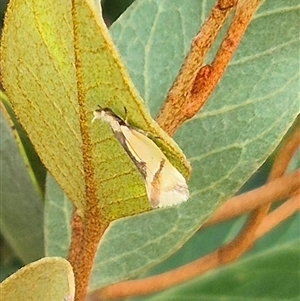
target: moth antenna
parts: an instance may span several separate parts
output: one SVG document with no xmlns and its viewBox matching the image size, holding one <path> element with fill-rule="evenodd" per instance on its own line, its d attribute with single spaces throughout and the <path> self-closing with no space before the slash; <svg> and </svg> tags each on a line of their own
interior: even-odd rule
<svg viewBox="0 0 300 301">
<path fill-rule="evenodd" d="M 127 118 L 128 116 L 128 112 L 126 107 L 124 105 L 125 119 L 124 120 L 126 124 L 128 120 Z"/>
</svg>

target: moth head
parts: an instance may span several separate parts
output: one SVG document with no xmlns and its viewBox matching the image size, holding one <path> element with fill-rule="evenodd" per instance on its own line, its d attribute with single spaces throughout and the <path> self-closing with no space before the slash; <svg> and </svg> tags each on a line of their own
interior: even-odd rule
<svg viewBox="0 0 300 301">
<path fill-rule="evenodd" d="M 103 121 L 109 122 L 109 123 L 113 120 L 119 119 L 119 118 L 111 109 L 107 108 L 102 108 L 99 104 L 98 106 L 99 108 L 94 111 L 93 114 L 94 116 L 92 120 L 92 124 L 96 119 L 99 119 Z"/>
</svg>

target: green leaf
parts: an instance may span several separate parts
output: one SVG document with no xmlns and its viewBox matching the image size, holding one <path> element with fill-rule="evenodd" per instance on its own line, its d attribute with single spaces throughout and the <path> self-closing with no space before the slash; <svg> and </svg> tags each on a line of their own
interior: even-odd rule
<svg viewBox="0 0 300 301">
<path fill-rule="evenodd" d="M 20 301 L 24 300 L 31 301 L 38 301 L 45 300 L 49 301 L 74 300 L 75 285 L 72 267 L 67 260 L 61 258 L 47 257 L 30 264 L 21 269 L 16 273 L 12 275 L 0 284 L 0 294 L 4 301 Z"/>
<path fill-rule="evenodd" d="M 246 254 L 243 258 L 235 263 L 205 274 L 193 280 L 160 293 L 148 297 L 129 299 L 137 301 L 140 300 L 149 301 L 153 300 L 157 301 L 162 300 L 166 301 L 185 300 L 247 300 L 250 298 L 253 300 L 299 300 L 299 288 L 300 271 L 299 252 L 299 220 L 300 216 L 298 212 L 296 215 L 258 241 L 252 250 Z M 195 237 L 188 248 L 186 247 L 176 256 L 172 260 L 179 266 L 183 256 L 187 260 L 192 261 L 190 254 L 198 253 L 199 245 L 210 244 L 209 240 L 214 239 L 214 243 L 221 244 L 225 237 L 230 240 L 233 235 L 224 235 L 224 230 L 229 228 L 228 225 L 220 225 L 210 229 L 204 230 Z M 155 271 L 160 274 L 167 266 L 166 264 Z M 221 237 L 220 232 L 225 236 Z"/>
<path fill-rule="evenodd" d="M 25 131 L 15 115 L 7 97 L 4 92 L 0 91 L 0 99 L 2 99 L 3 103 L 8 114 L 11 120 L 14 125 L 14 132 L 16 132 L 16 141 L 18 145 L 22 155 L 25 161 L 28 161 L 28 165 L 27 163 L 26 166 L 30 175 L 38 190 L 40 190 L 40 194 L 42 195 L 44 190 L 46 174 L 46 170 L 40 159 L 37 154 Z"/>
<path fill-rule="evenodd" d="M 189 166 L 178 146 L 155 123 L 145 109 L 141 99 L 130 81 L 106 30 L 103 20 L 99 16 L 99 7 L 94 11 L 95 4 L 80 0 L 76 0 L 73 9 L 70 1 L 30 1 L 12 0 L 7 11 L 2 41 L 2 53 L 1 70 L 6 91 L 20 120 L 46 167 L 81 212 L 85 212 L 86 202 L 97 199 L 101 219 L 103 223 L 125 216 L 150 209 L 143 181 L 134 165 L 114 137 L 108 124 L 91 124 L 92 114 L 99 104 L 104 107 L 109 107 L 117 114 L 124 117 L 124 106 L 128 112 L 127 116 L 130 123 L 160 138 L 158 142 L 175 166 L 179 168 L 186 177 L 189 173 Z"/>
<path fill-rule="evenodd" d="M 110 30 L 113 40 L 122 56 L 123 60 L 136 87 L 143 98 L 153 116 L 157 114 L 166 97 L 167 93 L 176 77 L 178 73 L 191 44 L 192 39 L 196 35 L 215 1 L 209 1 L 204 12 L 198 0 L 172 1 L 146 0 L 144 1 L 135 1 L 125 13 L 112 25 Z"/>
<path fill-rule="evenodd" d="M 70 244 L 71 236 L 71 219 L 73 211 L 73 207 L 71 202 L 55 181 L 49 173 L 46 180 L 45 210 L 45 221 L 44 225 L 45 239 L 45 252 L 46 256 L 57 256 L 67 258 L 68 253 Z"/>
<path fill-rule="evenodd" d="M 5 239 L 11 246 L 14 251 L 24 263 L 27 263 L 40 258 L 44 255 L 43 238 L 43 204 L 37 188 L 32 181 L 33 177 L 32 173 L 25 155 L 24 151 L 20 152 L 21 143 L 18 147 L 16 140 L 18 136 L 17 132 L 12 129 L 14 126 L 2 103 L 1 102 L 0 123 L 1 130 L 0 141 L 0 145 L 1 149 L 0 154 L 1 178 L 0 221 L 1 232 Z"/>
<path fill-rule="evenodd" d="M 111 224 L 101 242 L 95 262 L 94 272 L 91 281 L 91 288 L 101 287 L 131 277 L 137 276 L 175 252 L 194 234 L 220 203 L 232 196 L 261 165 L 272 152 L 299 113 L 299 33 L 297 25 L 299 7 L 296 1 L 283 4 L 280 0 L 264 2 L 250 26 L 235 57 L 215 92 L 203 110 L 196 116 L 184 124 L 174 137 L 191 161 L 193 170 L 189 185 L 191 196 L 189 201 L 174 208 L 165 209 L 119 220 Z M 162 104 L 166 89 L 159 84 L 163 75 L 153 71 L 159 65 L 166 70 L 167 83 L 171 86 L 172 76 L 168 76 L 169 72 L 175 75 L 181 64 L 180 59 L 191 42 L 189 38 L 194 32 L 188 34 L 190 28 L 184 26 L 193 22 L 199 24 L 199 17 L 203 16 L 202 22 L 209 11 L 194 14 L 190 13 L 200 1 L 157 1 L 136 1 L 121 17 L 112 28 L 114 39 L 134 81 L 137 79 L 137 86 L 143 86 L 138 80 L 145 81 L 148 92 L 140 91 L 145 98 L 153 93 L 159 93 L 160 97 L 148 99 L 154 112 Z M 177 23 L 184 25 L 181 31 L 174 30 L 174 20 L 168 17 L 177 15 Z M 134 59 L 145 56 L 144 64 L 137 64 Z M 159 59 L 148 60 L 150 55 Z M 158 46 L 164 43 L 164 51 Z"/>
</svg>

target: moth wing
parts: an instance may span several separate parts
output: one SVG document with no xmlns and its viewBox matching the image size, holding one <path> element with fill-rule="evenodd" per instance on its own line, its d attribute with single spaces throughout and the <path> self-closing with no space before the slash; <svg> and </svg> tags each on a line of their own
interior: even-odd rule
<svg viewBox="0 0 300 301">
<path fill-rule="evenodd" d="M 146 166 L 146 178 L 152 181 L 153 178 L 157 170 L 159 169 L 161 160 L 165 159 L 168 160 L 156 144 L 150 139 L 147 136 L 132 128 L 127 126 L 121 126 L 121 131 L 125 138 L 125 144 L 129 151 L 134 157 L 137 161 L 141 162 L 145 162 Z"/>
<path fill-rule="evenodd" d="M 180 203 L 188 200 L 189 196 L 189 192 L 187 184 L 185 179 L 179 171 L 168 161 L 161 161 L 161 167 L 157 175 L 154 179 L 152 183 L 152 188 L 151 203 L 156 204 L 155 208 L 156 207 L 164 207 L 176 205 Z M 158 191 L 156 191 L 155 187 L 160 187 Z"/>
<path fill-rule="evenodd" d="M 145 135 L 138 131 L 132 128 L 121 126 L 121 131 L 125 138 L 126 146 L 131 154 L 135 158 L 134 162 L 144 162 L 143 171 L 140 170 L 139 165 L 135 164 L 144 177 L 148 197 L 153 208 L 162 207 L 175 205 L 187 200 L 189 196 L 188 188 L 185 179 L 179 171 L 173 166 L 155 143 Z"/>
</svg>

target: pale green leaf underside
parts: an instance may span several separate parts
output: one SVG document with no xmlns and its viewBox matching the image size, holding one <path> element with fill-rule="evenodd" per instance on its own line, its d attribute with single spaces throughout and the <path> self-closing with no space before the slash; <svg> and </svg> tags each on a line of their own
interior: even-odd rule
<svg viewBox="0 0 300 301">
<path fill-rule="evenodd" d="M 6 301 L 20 301 L 24 300 L 29 301 L 38 301 L 45 300 L 49 301 L 74 300 L 74 295 L 75 289 L 74 278 L 72 268 L 68 261 L 62 258 L 47 257 L 29 264 L 8 278 L 0 284 L 0 296 Z"/>
<path fill-rule="evenodd" d="M 257 13 L 244 38 L 240 48 L 217 89 L 204 109 L 194 118 L 188 122 L 176 133 L 175 137 L 191 162 L 193 170 L 189 185 L 192 196 L 188 202 L 177 207 L 148 213 L 114 222 L 103 237 L 96 260 L 91 284 L 93 288 L 136 275 L 174 252 L 194 233 L 209 214 L 215 209 L 217 205 L 235 193 L 250 176 L 264 161 L 276 146 L 299 112 L 299 31 L 296 25 L 300 7 L 296 1 L 287 3 L 266 1 Z M 160 97 L 148 100 L 154 112 L 162 104 L 167 88 L 161 84 L 161 74 L 156 75 L 157 64 L 166 69 L 178 70 L 194 29 L 190 24 L 203 22 L 208 11 L 192 15 L 191 11 L 199 9 L 199 1 L 171 1 L 143 1 L 137 0 L 116 23 L 112 29 L 113 36 L 134 81 L 139 83 L 141 76 L 147 84 L 148 93 L 141 89 L 142 96 L 159 93 Z M 156 57 L 162 59 L 148 60 L 148 69 L 143 63 L 135 64 L 135 58 L 139 61 L 143 58 Z M 173 15 L 178 15 L 177 23 L 182 24 L 182 30 L 174 31 Z M 166 84 L 169 88 L 173 79 L 166 71 Z M 200 9 L 210 7 L 212 3 L 202 2 Z M 164 52 L 158 45 L 164 44 Z"/>
<path fill-rule="evenodd" d="M 146 111 L 140 98 L 131 83 L 106 32 L 105 26 L 97 11 L 93 11 L 84 0 L 76 0 L 76 16 L 72 14 L 70 1 L 45 1 L 31 0 L 27 1 L 11 0 L 6 19 L 6 24 L 2 41 L 2 74 L 7 93 L 21 122 L 45 165 L 63 189 L 80 210 L 84 212 L 86 201 L 86 188 L 85 184 L 83 158 L 85 156 L 81 130 L 83 125 L 89 130 L 85 135 L 91 142 L 92 162 L 88 163 L 93 165 L 102 214 L 108 220 L 147 210 L 149 206 L 146 196 L 144 184 L 136 168 L 116 140 L 107 124 L 99 123 L 91 124 L 92 114 L 99 104 L 104 107 L 109 107 L 124 118 L 124 106 L 128 111 L 128 119 L 131 123 L 152 133 L 156 137 L 161 137 L 159 141 L 170 159 L 187 177 L 189 166 L 177 145 L 157 126 Z M 79 108 L 77 87 L 81 87 L 81 95 L 84 99 L 82 109 L 85 117 L 79 116 Z M 75 63 L 73 24 L 79 34 L 75 38 L 75 44 L 78 51 Z M 79 71 L 76 73 L 75 64 Z"/>
<path fill-rule="evenodd" d="M 43 234 L 43 212 L 44 208 L 41 197 L 33 183 L 28 170 L 30 167 L 28 163 L 21 154 L 12 130 L 4 116 L 9 119 L 7 112 L 5 115 L 5 109 L 2 105 L 0 115 L 0 126 L 1 130 L 0 139 L 0 160 L 1 172 L 0 223 L 1 233 L 21 260 L 26 263 L 39 259 L 44 255 Z"/>
</svg>

